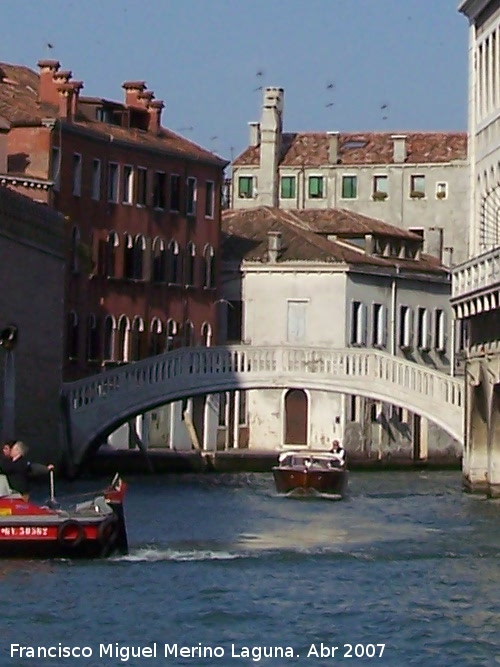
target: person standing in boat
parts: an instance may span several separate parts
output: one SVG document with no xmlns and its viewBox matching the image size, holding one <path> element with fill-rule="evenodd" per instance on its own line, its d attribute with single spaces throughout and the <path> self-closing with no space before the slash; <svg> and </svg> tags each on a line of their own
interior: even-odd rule
<svg viewBox="0 0 500 667">
<path fill-rule="evenodd" d="M 332 447 L 331 451 L 339 461 L 339 465 L 343 467 L 346 465 L 346 454 L 345 450 L 342 446 L 339 441 L 335 439 L 332 443 Z"/>
<path fill-rule="evenodd" d="M 31 463 L 27 457 L 28 448 L 22 441 L 15 441 L 11 447 L 8 455 L 5 454 L 6 446 L 3 447 L 0 456 L 0 470 L 7 476 L 10 487 L 22 495 L 26 501 L 29 497 L 29 478 L 34 475 L 47 474 L 55 467 L 51 464 L 46 466 L 38 463 Z"/>
</svg>

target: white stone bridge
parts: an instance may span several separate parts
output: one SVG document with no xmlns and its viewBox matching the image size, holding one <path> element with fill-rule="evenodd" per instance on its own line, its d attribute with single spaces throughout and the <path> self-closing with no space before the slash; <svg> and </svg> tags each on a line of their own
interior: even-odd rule
<svg viewBox="0 0 500 667">
<path fill-rule="evenodd" d="M 238 389 L 293 388 L 312 389 L 358 395 L 400 406 L 434 422 L 458 441 L 463 443 L 463 381 L 425 367 L 374 349 L 341 349 L 297 347 L 258 347 L 241 345 L 203 348 L 185 348 L 125 365 L 63 386 L 63 403 L 65 410 L 69 460 L 76 466 L 80 465 L 89 449 L 102 441 L 120 425 L 138 415 L 170 402 L 189 397 Z"/>
</svg>

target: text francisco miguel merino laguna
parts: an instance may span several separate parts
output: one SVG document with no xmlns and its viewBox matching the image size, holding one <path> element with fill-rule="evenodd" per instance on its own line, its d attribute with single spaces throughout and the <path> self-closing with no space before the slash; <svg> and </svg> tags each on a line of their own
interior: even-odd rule
<svg viewBox="0 0 500 667">
<path fill-rule="evenodd" d="M 99 644 L 98 648 L 93 648 L 89 646 L 67 646 L 60 643 L 49 646 L 29 646 L 14 643 L 10 644 L 10 657 L 47 659 L 56 658 L 89 658 L 93 657 L 106 658 L 116 658 L 125 663 L 131 658 L 181 657 L 188 658 L 207 658 L 212 657 L 251 658 L 254 662 L 266 657 L 281 657 L 288 658 L 297 657 L 291 646 L 237 646 L 231 643 L 231 648 L 226 649 L 221 646 L 205 646 L 200 643 L 195 646 L 187 646 L 176 644 L 159 644 L 155 642 L 147 646 L 128 646 L 117 643 Z M 317 646 L 313 643 L 308 650 L 307 657 L 318 657 L 327 650 L 332 658 L 337 647 L 325 645 Z"/>
</svg>

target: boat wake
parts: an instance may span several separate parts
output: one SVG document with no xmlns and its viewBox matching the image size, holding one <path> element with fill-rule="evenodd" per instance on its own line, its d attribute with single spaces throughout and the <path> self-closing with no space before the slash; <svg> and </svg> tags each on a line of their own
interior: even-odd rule
<svg viewBox="0 0 500 667">
<path fill-rule="evenodd" d="M 323 493 L 311 488 L 305 489 L 300 487 L 291 490 L 287 493 L 283 494 L 277 494 L 283 497 L 298 499 L 303 499 L 307 500 L 312 499 L 337 500 L 335 501 L 341 500 L 343 496 L 339 494 L 335 494 Z"/>
<path fill-rule="evenodd" d="M 181 562 L 214 561 L 223 561 L 234 560 L 240 558 L 245 558 L 247 554 L 237 553 L 232 553 L 225 551 L 217 551 L 210 549 L 180 549 L 149 547 L 145 547 L 131 552 L 124 556 L 114 558 L 114 562 L 153 562 L 166 561 Z"/>
</svg>

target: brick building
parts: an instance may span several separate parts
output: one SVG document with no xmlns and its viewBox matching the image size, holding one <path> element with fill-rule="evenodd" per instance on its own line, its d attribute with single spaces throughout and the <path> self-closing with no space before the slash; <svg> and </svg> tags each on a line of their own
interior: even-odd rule
<svg viewBox="0 0 500 667">
<path fill-rule="evenodd" d="M 14 388 L 15 397 L 13 414 L 4 394 L 6 383 L 4 375 L 7 366 L 5 349 L 0 347 L 0 408 L 2 437 L 10 437 L 14 435 L 6 430 L 7 412 L 12 419 L 15 437 L 22 439 L 29 445 L 34 460 L 59 462 L 61 455 L 60 443 L 61 427 L 59 412 L 63 354 L 62 330 L 63 326 L 64 270 L 64 221 L 61 215 L 4 187 L 0 188 L 0 329 L 14 324 L 18 331 L 18 342 L 14 352 L 14 372 L 10 371 L 15 379 Z"/>
<path fill-rule="evenodd" d="M 4 149 L 0 151 L 0 182 L 60 211 L 66 218 L 67 260 L 66 286 L 65 379 L 70 380 L 85 374 L 98 372 L 103 366 L 131 361 L 178 346 L 208 344 L 216 339 L 217 268 L 220 230 L 220 194 L 226 161 L 162 126 L 163 101 L 156 100 L 143 81 L 124 82 L 124 103 L 81 96 L 82 82 L 73 80 L 71 71 L 62 71 L 57 61 L 41 60 L 38 73 L 24 66 L 0 64 L 0 133 Z"/>
</svg>

